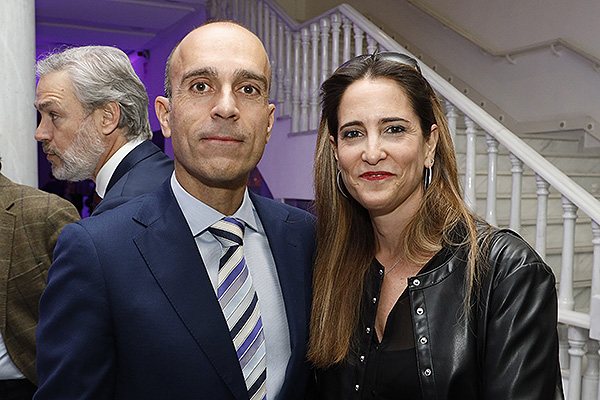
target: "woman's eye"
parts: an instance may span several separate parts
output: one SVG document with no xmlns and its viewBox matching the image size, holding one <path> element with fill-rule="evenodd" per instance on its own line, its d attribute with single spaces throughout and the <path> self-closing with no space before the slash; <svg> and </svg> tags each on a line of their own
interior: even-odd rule
<svg viewBox="0 0 600 400">
<path fill-rule="evenodd" d="M 353 129 L 351 130 L 349 130 L 342 132 L 342 138 L 356 138 L 362 136 L 362 134 L 359 130 Z"/>
<path fill-rule="evenodd" d="M 383 131 L 386 133 L 394 133 L 392 134 L 398 133 L 402 133 L 406 131 L 406 130 L 403 126 L 397 125 L 393 125 L 388 127 Z"/>
</svg>

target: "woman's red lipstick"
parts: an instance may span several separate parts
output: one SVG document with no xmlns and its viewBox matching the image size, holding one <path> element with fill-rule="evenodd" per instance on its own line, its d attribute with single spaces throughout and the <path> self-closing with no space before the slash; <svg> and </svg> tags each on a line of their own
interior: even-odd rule
<svg viewBox="0 0 600 400">
<path fill-rule="evenodd" d="M 372 181 L 382 180 L 390 177 L 394 175 L 390 173 L 385 171 L 372 171 L 370 172 L 366 172 L 360 175 L 361 178 Z"/>
</svg>

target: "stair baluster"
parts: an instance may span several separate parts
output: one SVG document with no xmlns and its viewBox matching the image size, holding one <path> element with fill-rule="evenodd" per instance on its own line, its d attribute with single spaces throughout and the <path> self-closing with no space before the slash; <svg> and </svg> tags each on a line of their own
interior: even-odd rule
<svg viewBox="0 0 600 400">
<path fill-rule="evenodd" d="M 546 247 L 547 225 L 547 214 L 549 190 L 549 184 L 537 173 L 535 177 L 537 189 L 536 193 L 538 201 L 537 211 L 536 234 L 535 248 L 542 258 L 546 259 Z"/>
<path fill-rule="evenodd" d="M 559 291 L 559 305 L 568 310 L 574 310 L 573 284 L 574 247 L 575 239 L 575 226 L 577 207 L 568 199 L 563 194 L 562 198 L 563 214 L 563 240 L 560 284 Z"/>
<path fill-rule="evenodd" d="M 273 18 L 277 26 L 277 89 L 276 99 L 279 109 L 278 115 L 283 116 L 287 110 L 285 107 L 285 94 L 284 90 L 285 78 L 285 69 L 284 62 L 285 58 L 284 48 L 287 38 L 285 34 L 284 24 L 281 21 L 277 22 L 275 13 L 273 14 Z"/>
<path fill-rule="evenodd" d="M 286 26 L 285 29 L 285 63 L 284 94 L 284 100 L 282 112 L 279 114 L 286 116 L 292 116 L 292 84 L 293 80 L 292 59 L 292 33 L 290 28 Z M 294 75 L 298 77 L 298 74 Z"/>
<path fill-rule="evenodd" d="M 319 85 L 321 84 L 329 77 L 330 73 L 328 61 L 329 59 L 329 48 L 328 50 L 330 29 L 331 23 L 329 18 L 325 17 L 320 19 L 321 53 L 321 72 L 320 76 Z"/>
<path fill-rule="evenodd" d="M 456 134 L 458 114 L 457 109 L 453 104 L 446 99 L 445 102 L 446 109 L 447 111 L 446 116 L 448 123 L 448 127 L 450 131 L 453 143 L 456 145 Z"/>
<path fill-rule="evenodd" d="M 364 31 L 357 25 L 355 23 L 353 27 L 354 32 L 355 48 L 355 56 L 361 55 L 364 53 L 363 48 Z"/>
<path fill-rule="evenodd" d="M 597 399 L 598 395 L 599 373 L 599 361 L 600 357 L 598 351 L 600 347 L 598 341 L 588 338 L 586 348 L 586 354 L 587 366 L 582 379 L 582 384 L 581 399 Z"/>
<path fill-rule="evenodd" d="M 301 29 L 302 53 L 302 78 L 300 83 L 301 87 L 300 98 L 301 96 L 300 131 L 304 132 L 308 131 L 309 123 L 309 65 L 308 61 L 309 55 L 309 45 L 310 35 L 308 26 Z"/>
<path fill-rule="evenodd" d="M 570 358 L 570 367 L 569 382 L 567 400 L 577 400 L 581 399 L 582 369 L 583 356 L 585 355 L 584 346 L 587 340 L 588 332 L 586 329 L 574 326 L 570 326 L 568 329 L 569 352 Z"/>
<path fill-rule="evenodd" d="M 522 188 L 523 162 L 518 157 L 511 152 L 510 156 L 512 179 L 511 201 L 510 222 L 509 227 L 516 232 L 519 233 L 521 228 L 521 208 Z"/>
<path fill-rule="evenodd" d="M 342 21 L 340 14 L 336 12 L 331 15 L 331 46 L 332 50 L 331 55 L 331 66 L 332 72 L 339 67 L 340 63 L 339 59 L 340 47 L 340 33 Z"/>
<path fill-rule="evenodd" d="M 497 172 L 498 168 L 497 166 L 498 146 L 499 142 L 492 136 L 488 133 L 486 133 L 486 138 L 488 157 L 488 172 L 487 187 L 486 210 L 485 218 L 487 222 L 493 225 L 497 225 L 496 211 L 497 197 Z"/>
<path fill-rule="evenodd" d="M 301 36 L 300 30 L 293 33 L 294 61 L 293 88 L 292 103 L 292 125 L 291 129 L 292 133 L 296 133 L 300 131 L 301 103 L 300 65 Z"/>
<path fill-rule="evenodd" d="M 352 38 L 351 40 L 352 28 L 352 21 L 346 17 L 342 15 L 343 27 L 343 47 L 342 64 L 351 58 L 351 46 Z"/>
<path fill-rule="evenodd" d="M 475 122 L 465 115 L 466 135 L 467 140 L 466 145 L 465 179 L 465 184 L 463 197 L 465 202 L 472 212 L 476 213 L 475 179 L 476 175 L 476 138 L 477 130 Z"/>
<path fill-rule="evenodd" d="M 319 24 L 315 22 L 310 25 L 311 43 L 312 57 L 311 55 L 310 82 L 310 99 L 309 122 L 309 130 L 316 130 L 317 128 L 319 111 L 319 71 L 318 73 L 319 65 Z"/>
</svg>

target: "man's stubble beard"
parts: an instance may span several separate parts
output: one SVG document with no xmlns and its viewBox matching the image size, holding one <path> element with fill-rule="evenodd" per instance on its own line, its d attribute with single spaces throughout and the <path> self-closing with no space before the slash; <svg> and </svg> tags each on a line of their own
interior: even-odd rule
<svg viewBox="0 0 600 400">
<path fill-rule="evenodd" d="M 75 139 L 69 148 L 63 152 L 61 152 L 48 146 L 47 143 L 43 143 L 43 151 L 53 153 L 62 160 L 60 165 L 52 164 L 52 172 L 55 178 L 61 180 L 66 180 L 75 182 L 87 179 L 93 179 L 95 171 L 101 156 L 106 150 L 109 145 L 102 141 L 101 134 L 96 130 L 89 116 L 82 121 L 81 127 L 75 133 Z"/>
</svg>

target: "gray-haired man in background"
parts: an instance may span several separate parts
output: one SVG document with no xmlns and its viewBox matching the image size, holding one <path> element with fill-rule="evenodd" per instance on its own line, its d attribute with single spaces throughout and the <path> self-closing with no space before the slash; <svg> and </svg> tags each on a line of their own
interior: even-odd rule
<svg viewBox="0 0 600 400">
<path fill-rule="evenodd" d="M 72 48 L 52 54 L 38 61 L 35 72 L 39 78 L 36 94 L 35 106 L 41 114 L 41 120 L 34 137 L 43 144 L 43 149 L 52 165 L 52 172 L 57 179 L 73 181 L 92 179 L 96 184 L 97 201 L 102 200 L 93 211 L 92 216 L 111 209 L 139 195 L 154 191 L 173 172 L 173 162 L 150 140 L 152 136 L 148 118 L 148 97 L 143 84 L 133 69 L 127 55 L 117 48 L 106 46 L 88 46 Z"/>
</svg>

